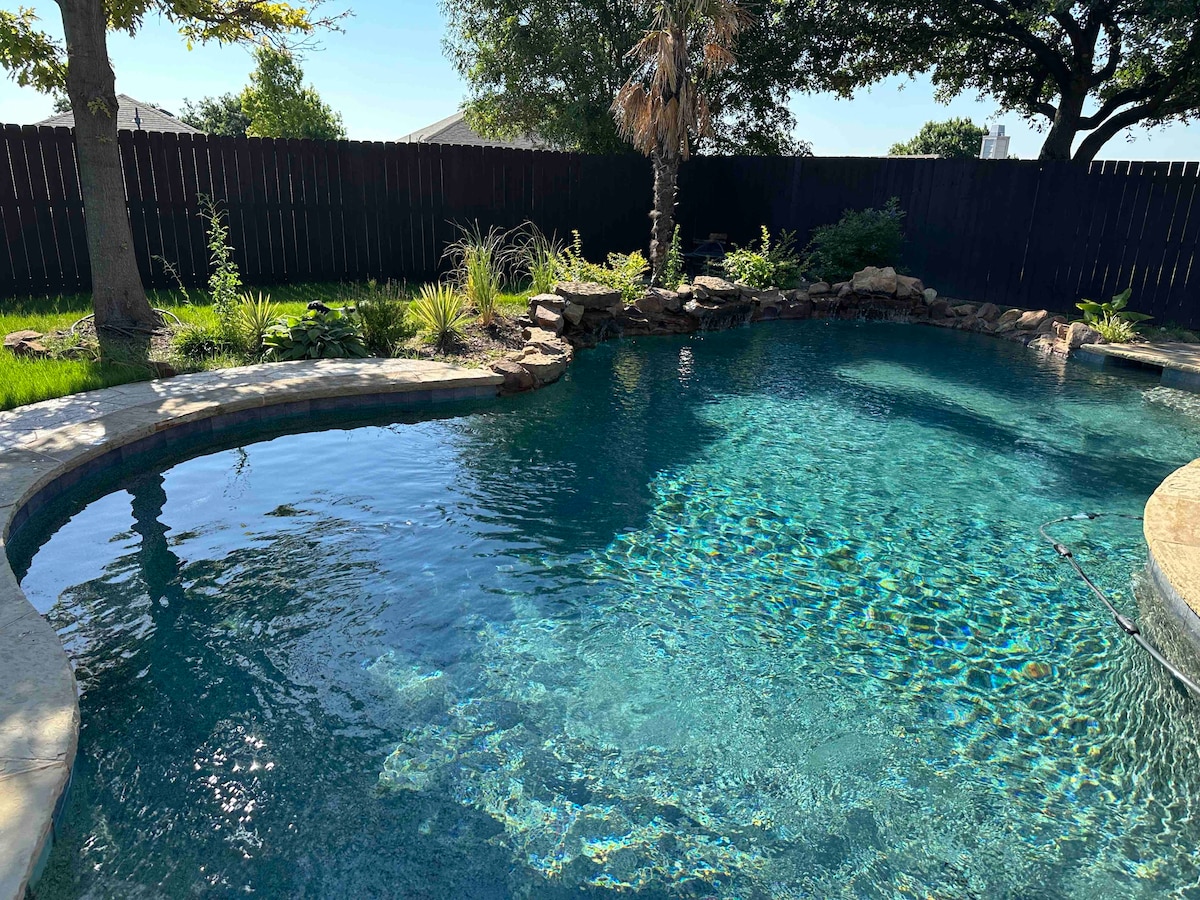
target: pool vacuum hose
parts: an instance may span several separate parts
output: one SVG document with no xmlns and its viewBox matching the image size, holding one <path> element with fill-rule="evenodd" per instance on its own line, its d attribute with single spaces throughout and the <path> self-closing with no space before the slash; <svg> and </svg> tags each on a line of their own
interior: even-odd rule
<svg viewBox="0 0 1200 900">
<path fill-rule="evenodd" d="M 1047 529 L 1055 525 L 1070 521 L 1093 520 L 1104 516 L 1140 520 L 1141 516 L 1116 513 L 1088 513 L 1084 512 L 1058 518 L 1045 523 L 1039 527 L 1040 534 L 1051 544 L 1058 555 L 1067 561 L 1083 581 L 1108 609 L 1117 625 L 1178 681 L 1188 688 L 1195 695 L 1200 698 L 1200 686 L 1163 656 L 1143 635 L 1135 622 L 1118 611 L 1109 599 L 1088 576 L 1068 546 L 1054 539 L 1047 533 Z"/>
</svg>

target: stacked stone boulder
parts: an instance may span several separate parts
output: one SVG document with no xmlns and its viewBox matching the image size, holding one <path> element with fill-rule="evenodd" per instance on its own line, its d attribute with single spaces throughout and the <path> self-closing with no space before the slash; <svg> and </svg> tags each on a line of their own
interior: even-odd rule
<svg viewBox="0 0 1200 900">
<path fill-rule="evenodd" d="M 648 288 L 634 303 L 624 303 L 618 290 L 595 283 L 561 282 L 552 293 L 533 296 L 525 319 L 524 346 L 491 366 L 505 377 L 504 392 L 531 390 L 559 379 L 576 350 L 622 336 L 674 334 L 731 328 L 748 322 L 818 318 L 899 320 L 989 334 L 1023 343 L 1041 352 L 1067 354 L 1083 344 L 1103 341 L 1098 333 L 1079 322 L 1068 326 L 1064 317 L 1045 310 L 1005 309 L 993 303 L 966 303 L 943 297 L 914 277 L 898 274 L 893 267 L 867 267 L 841 283 L 816 282 L 797 289 L 758 289 L 713 276 L 701 276 L 675 290 Z"/>
</svg>

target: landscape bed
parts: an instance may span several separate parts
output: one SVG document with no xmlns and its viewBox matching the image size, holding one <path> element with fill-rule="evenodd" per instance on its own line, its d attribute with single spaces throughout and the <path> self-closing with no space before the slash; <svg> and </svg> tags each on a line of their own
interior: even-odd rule
<svg viewBox="0 0 1200 900">
<path fill-rule="evenodd" d="M 1163 896 L 1197 885 L 1194 748 L 1200 725 L 1191 703 L 1123 637 L 1036 535 L 1042 521 L 1084 509 L 1136 513 L 1163 477 L 1195 456 L 1200 430 L 1194 399 L 1136 373 L 1110 374 L 969 333 L 856 322 L 811 321 L 605 344 L 578 356 L 558 386 L 442 418 L 396 417 L 285 436 L 250 432 L 233 447 L 86 481 L 24 525 L 11 552 L 30 600 L 51 620 L 77 664 L 83 721 L 75 782 L 38 898 L 247 890 L 262 895 L 586 896 L 633 888 L 641 896 Z M 1106 587 L 1162 641 L 1173 636 L 1151 593 L 1126 589 L 1146 555 L 1137 525 L 1076 526 L 1070 541 Z"/>
</svg>

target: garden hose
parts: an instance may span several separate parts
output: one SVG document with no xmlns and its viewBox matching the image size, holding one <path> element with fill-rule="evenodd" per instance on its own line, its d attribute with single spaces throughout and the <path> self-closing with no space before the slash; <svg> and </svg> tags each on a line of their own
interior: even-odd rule
<svg viewBox="0 0 1200 900">
<path fill-rule="evenodd" d="M 1039 532 L 1052 546 L 1057 554 L 1068 562 L 1081 579 L 1110 612 L 1117 625 L 1157 662 L 1196 696 L 1200 698 L 1200 686 L 1171 662 L 1142 634 L 1135 621 L 1122 614 L 1086 573 L 1068 546 L 1050 536 L 1046 530 L 1055 525 L 1070 521 L 1093 520 L 1102 517 L 1123 518 L 1141 521 L 1141 516 L 1117 513 L 1088 513 L 1084 512 L 1058 518 L 1039 526 Z"/>
</svg>

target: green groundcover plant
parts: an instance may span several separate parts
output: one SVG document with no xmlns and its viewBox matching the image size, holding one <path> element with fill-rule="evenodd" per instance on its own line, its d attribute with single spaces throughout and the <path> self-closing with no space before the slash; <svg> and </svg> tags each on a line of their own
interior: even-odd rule
<svg viewBox="0 0 1200 900">
<path fill-rule="evenodd" d="M 346 309 L 332 309 L 319 304 L 299 316 L 291 315 L 284 316 L 266 331 L 263 341 L 267 359 L 273 361 L 330 358 L 364 358 L 369 355 L 356 314 Z"/>
</svg>

